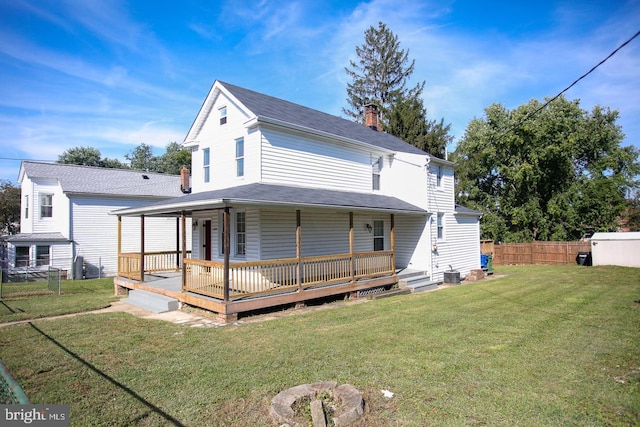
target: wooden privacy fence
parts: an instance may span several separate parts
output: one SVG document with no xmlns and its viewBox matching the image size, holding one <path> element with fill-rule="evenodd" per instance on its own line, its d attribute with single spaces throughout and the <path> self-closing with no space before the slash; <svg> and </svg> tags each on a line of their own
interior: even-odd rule
<svg viewBox="0 0 640 427">
<path fill-rule="evenodd" d="M 569 264 L 576 263 L 576 259 L 579 252 L 588 252 L 592 249 L 589 241 L 581 241 L 579 242 L 542 242 L 520 243 L 511 243 L 495 244 L 487 242 L 481 242 L 481 252 L 484 254 L 493 254 L 492 265 L 527 264 Z"/>
</svg>

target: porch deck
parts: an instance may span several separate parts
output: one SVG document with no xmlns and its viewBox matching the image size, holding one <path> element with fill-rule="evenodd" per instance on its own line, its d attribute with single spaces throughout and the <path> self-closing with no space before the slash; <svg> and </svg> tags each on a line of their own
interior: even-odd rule
<svg viewBox="0 0 640 427">
<path fill-rule="evenodd" d="M 376 277 L 364 277 L 353 280 L 346 278 L 341 281 L 315 282 L 310 286 L 303 287 L 291 286 L 280 289 L 273 289 L 266 293 L 249 293 L 245 296 L 236 295 L 233 299 L 228 300 L 201 292 L 194 292 L 183 286 L 183 271 L 174 271 L 146 273 L 142 281 L 121 276 L 114 278 L 114 284 L 117 292 L 126 289 L 140 289 L 160 294 L 174 298 L 183 303 L 218 313 L 223 321 L 227 322 L 236 320 L 239 313 L 246 312 L 283 305 L 299 303 L 325 297 L 385 286 L 390 286 L 397 283 L 403 276 L 417 274 L 413 271 L 392 269 L 383 275 L 376 275 Z"/>
</svg>

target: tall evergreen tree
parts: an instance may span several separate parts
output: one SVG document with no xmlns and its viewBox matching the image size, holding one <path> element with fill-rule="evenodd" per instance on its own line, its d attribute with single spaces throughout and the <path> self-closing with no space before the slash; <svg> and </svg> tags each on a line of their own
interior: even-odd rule
<svg viewBox="0 0 640 427">
<path fill-rule="evenodd" d="M 381 116 L 379 121 L 384 131 L 388 122 L 388 116 L 393 102 L 399 96 L 410 99 L 420 96 L 424 87 L 425 83 L 423 82 L 410 89 L 406 87 L 408 81 L 414 70 L 415 60 L 409 61 L 409 52 L 400 48 L 400 43 L 397 36 L 383 23 L 379 22 L 377 28 L 371 27 L 365 31 L 365 43 L 356 47 L 357 61 L 350 61 L 350 66 L 344 69 L 353 82 L 347 84 L 347 101 L 350 108 L 343 108 L 343 113 L 359 122 L 364 123 L 364 116 L 363 105 L 374 103 L 379 107 Z"/>
<path fill-rule="evenodd" d="M 450 124 L 445 125 L 442 118 L 439 123 L 435 120 L 428 120 L 427 113 L 422 101 L 419 97 L 412 97 L 408 98 L 401 96 L 397 96 L 389 111 L 388 122 L 385 131 L 437 157 L 443 158 L 445 155 L 446 145 L 452 141 L 453 137 L 449 134 L 450 128 Z"/>
</svg>

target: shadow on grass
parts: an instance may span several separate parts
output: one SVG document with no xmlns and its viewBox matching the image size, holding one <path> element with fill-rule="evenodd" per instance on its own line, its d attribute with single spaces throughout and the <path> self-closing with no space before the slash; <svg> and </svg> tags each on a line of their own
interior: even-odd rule
<svg viewBox="0 0 640 427">
<path fill-rule="evenodd" d="M 183 427 L 185 426 L 176 419 L 148 401 L 126 386 L 120 383 L 102 371 L 67 348 L 65 346 L 30 322 L 29 323 L 30 326 L 66 353 L 82 364 L 108 381 L 113 385 L 119 388 L 141 403 L 145 406 L 150 409 L 150 411 L 159 415 L 176 426 Z"/>
</svg>

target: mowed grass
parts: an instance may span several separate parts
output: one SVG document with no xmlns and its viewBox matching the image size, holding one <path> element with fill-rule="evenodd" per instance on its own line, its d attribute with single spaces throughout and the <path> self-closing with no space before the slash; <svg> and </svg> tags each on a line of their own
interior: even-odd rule
<svg viewBox="0 0 640 427">
<path fill-rule="evenodd" d="M 46 283 L 3 283 L 3 296 L 0 300 L 0 324 L 14 321 L 35 319 L 45 317 L 61 315 L 104 308 L 117 299 L 114 295 L 113 277 L 104 279 L 74 280 L 61 281 L 61 295 L 46 292 Z"/>
<path fill-rule="evenodd" d="M 328 380 L 351 384 L 363 392 L 367 409 L 356 426 L 463 426 L 640 425 L 640 269 L 571 266 L 496 267 L 496 278 L 426 293 L 407 295 L 236 326 L 202 329 L 137 318 L 121 313 L 79 316 L 57 320 L 42 320 L 0 329 L 0 356 L 34 403 L 62 403 L 71 405 L 71 425 L 145 426 L 160 425 L 208 426 L 277 426 L 268 414 L 270 399 L 282 390 L 303 383 Z M 395 393 L 391 399 L 382 396 L 382 388 Z"/>
</svg>

